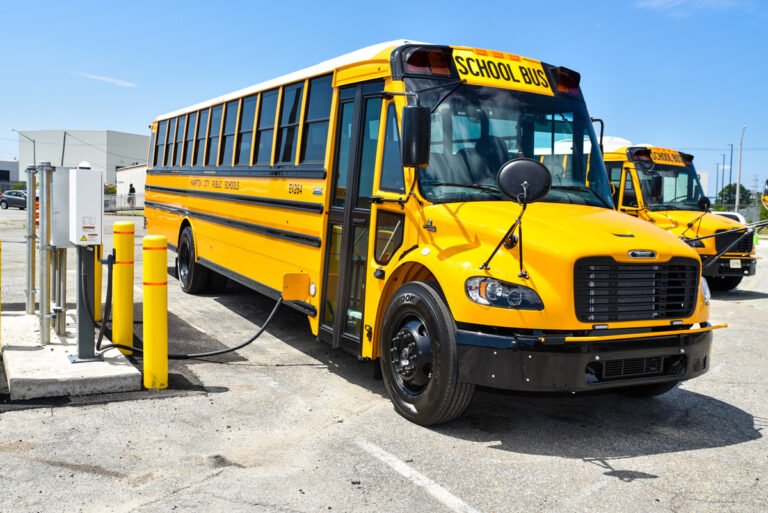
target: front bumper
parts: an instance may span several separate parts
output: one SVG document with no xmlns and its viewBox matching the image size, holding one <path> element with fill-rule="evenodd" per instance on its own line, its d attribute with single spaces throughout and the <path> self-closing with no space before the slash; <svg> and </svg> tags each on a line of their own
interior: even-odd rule
<svg viewBox="0 0 768 513">
<path fill-rule="evenodd" d="M 625 386 L 687 380 L 705 373 L 709 366 L 709 354 L 713 336 L 711 330 L 688 333 L 686 329 L 677 334 L 658 337 L 649 332 L 649 337 L 589 342 L 564 342 L 560 343 L 542 342 L 534 337 L 501 336 L 458 329 L 456 337 L 459 359 L 459 376 L 462 381 L 495 388 L 528 391 L 550 391 L 573 392 L 615 388 Z"/>
<path fill-rule="evenodd" d="M 749 257 L 736 257 L 724 256 L 719 259 L 718 262 L 706 268 L 706 264 L 714 257 L 702 255 L 702 273 L 704 277 L 748 276 L 753 276 L 756 272 L 756 259 Z M 737 266 L 731 262 L 738 262 Z"/>
</svg>

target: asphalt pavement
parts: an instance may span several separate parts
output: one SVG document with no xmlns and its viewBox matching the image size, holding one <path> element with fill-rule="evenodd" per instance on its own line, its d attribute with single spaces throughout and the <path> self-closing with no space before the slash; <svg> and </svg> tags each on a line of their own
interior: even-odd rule
<svg viewBox="0 0 768 513">
<path fill-rule="evenodd" d="M 757 276 L 745 279 L 738 290 L 713 297 L 711 319 L 731 326 L 716 333 L 709 372 L 656 399 L 637 400 L 610 393 L 595 395 L 541 395 L 479 390 L 463 418 L 433 429 L 413 425 L 396 414 L 370 362 L 362 362 L 313 339 L 305 316 L 284 307 L 259 341 L 234 354 L 201 361 L 171 362 L 169 390 L 20 402 L 11 402 L 0 388 L 0 512 L 22 511 L 149 512 L 164 511 L 335 512 L 768 512 L 768 445 L 762 433 L 768 424 L 768 263 L 761 259 Z M 187 296 L 172 279 L 169 288 L 170 350 L 177 352 L 217 349 L 235 344 L 253 334 L 272 308 L 273 301 L 235 285 L 218 295 Z M 2 310 L 24 310 L 24 212 L 0 211 L 0 239 L 3 245 Z M 141 334 L 141 289 L 136 287 L 137 343 Z M 134 221 L 141 236 L 142 218 L 106 217 L 108 231 L 116 220 Z M 74 252 L 70 252 L 69 289 L 74 302 Z M 140 239 L 136 237 L 137 285 L 141 269 Z M 768 240 L 762 240 L 757 253 L 768 258 Z"/>
</svg>

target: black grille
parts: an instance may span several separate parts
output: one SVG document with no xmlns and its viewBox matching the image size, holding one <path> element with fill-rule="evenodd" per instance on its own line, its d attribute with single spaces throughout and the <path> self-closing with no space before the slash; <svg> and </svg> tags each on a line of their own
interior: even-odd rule
<svg viewBox="0 0 768 513">
<path fill-rule="evenodd" d="M 585 322 L 604 322 L 685 318 L 693 313 L 697 294 L 699 267 L 698 261 L 685 258 L 675 258 L 664 264 L 619 263 L 609 257 L 590 257 L 576 261 L 574 280 L 576 313 L 579 320 Z"/>
<path fill-rule="evenodd" d="M 716 249 L 718 252 L 722 251 L 730 245 L 733 241 L 742 236 L 745 232 L 733 232 L 715 237 Z M 747 235 L 731 248 L 727 252 L 750 253 L 753 248 L 753 235 Z M 715 233 L 720 233 L 727 230 L 719 230 Z"/>
<path fill-rule="evenodd" d="M 602 382 L 620 380 L 666 376 L 677 376 L 685 373 L 686 360 L 684 355 L 673 355 L 669 356 L 661 356 L 613 360 L 602 362 L 591 362 L 587 367 L 587 374 L 592 376 L 591 382 Z"/>
</svg>

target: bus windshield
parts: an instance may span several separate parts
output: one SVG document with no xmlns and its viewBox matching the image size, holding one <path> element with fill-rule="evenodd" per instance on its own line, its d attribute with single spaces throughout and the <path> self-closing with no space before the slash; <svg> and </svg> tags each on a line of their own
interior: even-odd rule
<svg viewBox="0 0 768 513">
<path fill-rule="evenodd" d="M 638 171 L 638 176 L 646 208 L 653 211 L 668 210 L 699 210 L 698 201 L 704 194 L 696 170 L 692 164 L 685 166 L 674 166 L 666 164 L 660 164 L 641 160 L 635 162 L 635 166 Z"/>
<path fill-rule="evenodd" d="M 422 196 L 434 203 L 466 201 L 491 201 L 505 199 L 496 186 L 496 175 L 502 164 L 512 159 L 522 157 L 532 158 L 546 165 L 552 175 L 552 189 L 541 201 L 613 208 L 606 172 L 592 126 L 583 101 L 574 97 L 559 96 L 551 97 L 496 88 L 463 84 L 436 88 L 437 83 L 427 80 L 409 80 L 409 90 L 434 89 L 420 94 L 421 103 L 432 108 L 430 165 L 419 173 L 419 185 Z"/>
</svg>

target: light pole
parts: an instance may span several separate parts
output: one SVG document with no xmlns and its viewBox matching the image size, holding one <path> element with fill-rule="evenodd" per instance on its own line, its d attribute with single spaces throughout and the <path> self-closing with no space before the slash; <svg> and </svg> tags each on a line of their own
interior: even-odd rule
<svg viewBox="0 0 768 513">
<path fill-rule="evenodd" d="M 714 197 L 715 197 L 714 203 L 717 204 L 718 191 L 717 190 L 719 182 L 720 176 L 719 162 L 716 162 L 716 167 L 715 188 L 715 193 Z M 724 173 L 724 168 L 723 171 Z"/>
<path fill-rule="evenodd" d="M 738 162 L 738 167 L 736 187 L 735 212 L 738 212 L 739 207 L 740 185 L 741 175 L 742 153 L 742 147 L 744 134 L 747 124 L 743 124 L 739 145 Z"/>
<path fill-rule="evenodd" d="M 21 136 L 32 142 L 33 146 L 33 165 L 37 166 L 36 165 L 36 140 L 15 129 L 11 129 L 11 131 L 15 132 Z"/>
</svg>

